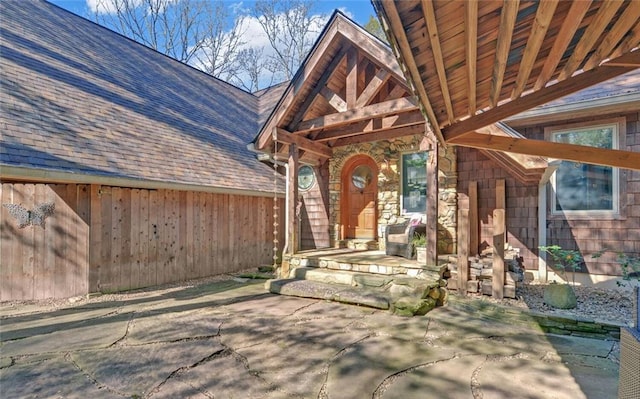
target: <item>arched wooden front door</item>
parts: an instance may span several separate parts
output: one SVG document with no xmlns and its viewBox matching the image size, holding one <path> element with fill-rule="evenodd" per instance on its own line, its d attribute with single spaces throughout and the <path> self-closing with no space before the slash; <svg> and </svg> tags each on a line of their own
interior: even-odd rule
<svg viewBox="0 0 640 399">
<path fill-rule="evenodd" d="M 374 160 L 367 155 L 357 155 L 346 162 L 342 170 L 341 183 L 341 209 L 342 239 L 354 238 L 359 239 L 375 239 L 377 231 L 377 220 L 376 209 L 378 168 Z"/>
</svg>

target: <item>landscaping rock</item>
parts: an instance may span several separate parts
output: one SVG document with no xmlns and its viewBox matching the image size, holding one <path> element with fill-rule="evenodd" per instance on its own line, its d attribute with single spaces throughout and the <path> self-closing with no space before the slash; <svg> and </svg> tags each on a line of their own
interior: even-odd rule
<svg viewBox="0 0 640 399">
<path fill-rule="evenodd" d="M 567 284 L 550 284 L 544 288 L 544 302 L 551 307 L 562 309 L 574 309 L 577 305 L 577 299 L 573 287 Z"/>
<path fill-rule="evenodd" d="M 424 315 L 431 310 L 436 307 L 436 300 L 431 298 L 421 299 L 415 297 L 408 296 L 399 298 L 393 305 L 394 314 L 401 316 L 405 316 L 410 317 L 416 315 Z"/>
</svg>

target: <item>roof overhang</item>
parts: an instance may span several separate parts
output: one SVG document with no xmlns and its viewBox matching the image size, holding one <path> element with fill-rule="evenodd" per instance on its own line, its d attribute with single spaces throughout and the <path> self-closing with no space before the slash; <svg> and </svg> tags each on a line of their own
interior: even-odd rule
<svg viewBox="0 0 640 399">
<path fill-rule="evenodd" d="M 494 141 L 479 136 L 478 130 L 630 71 L 640 67 L 640 5 L 637 0 L 573 1 L 546 0 L 542 1 L 521 1 L 515 0 L 493 1 L 373 0 L 373 4 L 390 38 L 392 46 L 433 130 L 442 143 L 506 151 L 518 150 L 524 153 L 555 157 L 568 149 L 548 142 L 541 154 L 537 144 L 523 138 L 499 138 Z M 580 148 L 572 148 L 573 157 L 588 163 L 609 163 L 614 157 L 604 151 Z M 614 166 L 635 169 L 640 169 L 633 157 L 622 154 L 620 158 L 630 159 Z"/>
</svg>

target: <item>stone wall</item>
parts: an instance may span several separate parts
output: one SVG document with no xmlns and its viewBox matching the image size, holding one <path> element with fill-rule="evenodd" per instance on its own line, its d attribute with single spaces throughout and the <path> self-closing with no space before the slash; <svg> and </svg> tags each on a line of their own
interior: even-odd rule
<svg viewBox="0 0 640 399">
<path fill-rule="evenodd" d="M 333 246 L 340 240 L 340 208 L 341 174 L 342 168 L 346 161 L 353 156 L 363 154 L 370 156 L 377 164 L 379 169 L 378 182 L 377 212 L 378 218 L 378 240 L 380 248 L 384 248 L 384 230 L 386 225 L 404 221 L 405 217 L 401 214 L 400 193 L 401 154 L 420 151 L 421 134 L 387 141 L 380 141 L 373 143 L 367 143 L 336 148 L 329 165 L 329 185 L 331 240 Z M 456 158 L 455 150 L 450 147 L 445 151 L 440 148 L 438 180 L 439 184 L 438 223 L 438 253 L 455 253 L 457 201 L 456 187 L 457 183 Z"/>
</svg>

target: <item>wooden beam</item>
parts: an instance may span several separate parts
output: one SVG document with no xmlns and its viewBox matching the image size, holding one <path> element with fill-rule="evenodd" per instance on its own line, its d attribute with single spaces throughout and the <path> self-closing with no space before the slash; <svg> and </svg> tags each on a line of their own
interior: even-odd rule
<svg viewBox="0 0 640 399">
<path fill-rule="evenodd" d="M 476 81 L 477 49 L 478 14 L 478 5 L 477 0 L 469 0 L 465 2 L 465 42 L 467 73 L 467 83 L 469 110 L 468 109 L 469 115 L 474 115 L 477 109 L 476 100 Z"/>
<path fill-rule="evenodd" d="M 557 35 L 549 55 L 547 56 L 543 67 L 534 86 L 534 90 L 538 90 L 546 86 L 553 75 L 562 57 L 575 33 L 582 21 L 591 4 L 591 0 L 584 0 L 582 1 L 574 1 L 569 10 Z"/>
<path fill-rule="evenodd" d="M 320 93 L 334 109 L 338 112 L 345 112 L 347 109 L 347 103 L 338 95 L 326 86 L 322 86 Z"/>
<path fill-rule="evenodd" d="M 394 128 L 377 132 L 342 138 L 335 141 L 332 146 L 333 148 L 341 146 L 386 140 L 389 140 L 405 136 L 410 136 L 424 133 L 426 129 L 425 122 L 419 124 Z"/>
<path fill-rule="evenodd" d="M 277 129 L 277 136 L 276 141 L 282 143 L 291 145 L 295 145 L 308 152 L 321 156 L 325 158 L 330 158 L 332 155 L 332 149 L 323 144 L 318 143 L 299 135 L 295 135 L 283 129 L 279 128 L 274 128 Z"/>
<path fill-rule="evenodd" d="M 298 181 L 299 157 L 297 145 L 292 143 L 289 147 L 288 168 L 288 178 L 289 196 L 287 206 L 287 210 L 289 217 L 287 225 L 288 238 L 287 249 L 289 254 L 294 254 L 298 252 L 299 248 L 299 242 L 298 237 L 299 233 L 297 230 L 299 217 L 298 204 Z"/>
<path fill-rule="evenodd" d="M 439 122 L 434 112 L 428 97 L 420 74 L 414 59 L 411 47 L 408 41 L 404 27 L 398 13 L 398 11 L 393 0 L 381 0 L 380 3 L 387 18 L 386 19 L 396 41 L 397 47 L 402 61 L 408 70 L 409 79 L 414 89 L 418 96 L 433 130 L 441 143 L 445 144 L 444 138 L 441 131 Z"/>
<path fill-rule="evenodd" d="M 417 110 L 418 108 L 413 99 L 409 97 L 398 98 L 360 108 L 350 109 L 345 112 L 327 115 L 302 122 L 298 125 L 297 133 L 307 132 L 315 130 L 338 126 L 360 121 L 374 117 L 378 117 Z"/>
<path fill-rule="evenodd" d="M 367 120 L 353 124 L 346 125 L 337 129 L 322 131 L 317 135 L 313 137 L 313 141 L 323 142 L 351 136 L 358 135 L 365 133 L 373 133 L 394 128 L 417 124 L 424 125 L 425 120 L 422 114 L 417 110 L 409 113 L 405 113 Z"/>
<path fill-rule="evenodd" d="M 640 3 L 633 7 L 631 3 L 627 8 L 620 16 L 613 28 L 609 31 L 604 39 L 600 44 L 598 48 L 587 61 L 583 67 L 584 70 L 591 69 L 596 66 L 608 56 L 623 37 L 629 33 L 633 26 L 639 23 L 640 17 Z"/>
<path fill-rule="evenodd" d="M 502 299 L 504 294 L 505 269 L 504 258 L 505 245 L 504 236 L 506 229 L 504 217 L 505 213 L 505 209 L 495 209 L 493 212 L 493 245 L 494 249 L 492 271 L 492 296 L 497 299 Z"/>
<path fill-rule="evenodd" d="M 627 36 L 614 51 L 610 54 L 609 59 L 615 59 L 620 57 L 632 49 L 636 48 L 640 43 L 640 20 Z M 611 65 L 611 63 L 608 64 Z"/>
<path fill-rule="evenodd" d="M 603 66 L 593 69 L 539 90 L 526 96 L 520 97 L 502 105 L 488 110 L 463 121 L 457 123 L 443 130 L 443 136 L 447 142 L 455 139 L 460 136 L 478 129 L 508 118 L 512 116 L 557 99 L 633 70 L 633 67 L 604 67 L 608 64 L 603 64 Z M 630 54 L 640 54 L 640 50 Z"/>
<path fill-rule="evenodd" d="M 640 170 L 640 153 L 630 151 L 598 148 L 538 140 L 508 137 L 474 132 L 449 142 L 453 145 L 499 151 L 541 156 L 584 163 L 616 167 L 635 170 Z"/>
<path fill-rule="evenodd" d="M 357 100 L 357 89 L 358 67 L 358 53 L 356 48 L 353 47 L 349 49 L 346 56 L 347 60 L 346 93 L 345 95 L 348 109 L 352 109 L 355 108 Z"/>
<path fill-rule="evenodd" d="M 469 210 L 465 209 L 459 209 L 458 212 L 457 245 L 458 249 L 457 254 L 458 291 L 460 295 L 467 296 L 467 282 L 469 279 Z"/>
<path fill-rule="evenodd" d="M 511 99 L 519 98 L 524 90 L 535 62 L 558 3 L 558 0 L 542 0 L 539 4 L 534 22 L 531 28 L 531 32 L 521 60 L 519 64 L 520 66 Z"/>
<path fill-rule="evenodd" d="M 435 13 L 433 6 L 433 2 L 430 0 L 422 0 L 421 4 L 433 55 L 433 60 L 435 64 L 438 77 L 443 98 L 447 112 L 448 120 L 449 124 L 453 123 L 454 115 L 451 99 L 448 87 L 448 83 L 440 41 Z"/>
<path fill-rule="evenodd" d="M 372 79 L 367 86 L 363 91 L 358 98 L 356 102 L 356 107 L 359 108 L 368 105 L 380 90 L 381 87 L 391 78 L 391 74 L 389 74 L 385 69 L 380 69 Z"/>
<path fill-rule="evenodd" d="M 297 111 L 288 127 L 291 131 L 295 130 L 297 126 L 303 118 L 309 107 L 315 98 L 326 84 L 338 65 L 344 57 L 347 49 L 344 46 L 334 57 L 325 69 L 312 90 L 305 98 Z"/>
<path fill-rule="evenodd" d="M 604 0 L 601 4 L 596 15 L 587 27 L 579 42 L 575 47 L 571 56 L 558 76 L 558 80 L 563 80 L 573 75 L 589 52 L 592 51 L 593 47 L 616 13 L 618 9 L 623 3 L 621 0 Z"/>
<path fill-rule="evenodd" d="M 426 169 L 426 175 L 428 179 L 428 183 L 426 189 L 426 208 L 425 212 L 426 218 L 426 266 L 436 266 L 438 262 L 438 205 L 439 201 L 438 188 L 438 161 L 439 157 L 438 152 L 439 147 L 434 135 L 425 135 L 424 141 L 421 145 L 427 145 L 429 149 L 427 156 Z"/>
<path fill-rule="evenodd" d="M 478 197 L 477 181 L 469 181 L 468 191 L 469 207 L 468 213 L 469 245 L 469 249 L 468 251 L 469 255 L 477 255 L 479 250 L 479 220 Z"/>
<path fill-rule="evenodd" d="M 494 63 L 491 89 L 490 96 L 490 101 L 491 107 L 496 107 L 499 100 L 511 44 L 511 41 L 519 7 L 519 0 L 504 0 L 502 8 Z"/>
</svg>

